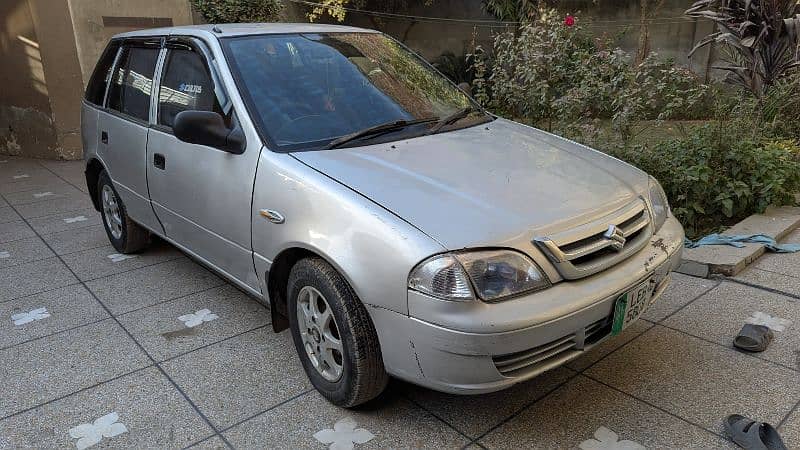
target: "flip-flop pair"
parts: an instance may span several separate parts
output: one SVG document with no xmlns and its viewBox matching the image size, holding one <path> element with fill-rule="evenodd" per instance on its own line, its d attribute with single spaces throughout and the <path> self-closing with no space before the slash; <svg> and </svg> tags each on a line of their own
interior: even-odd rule
<svg viewBox="0 0 800 450">
<path fill-rule="evenodd" d="M 773 332 L 768 327 L 761 325 L 745 324 L 739 333 L 735 338 L 733 342 L 734 346 L 740 349 L 750 352 L 761 352 L 765 351 L 774 338 Z"/>
<path fill-rule="evenodd" d="M 736 444 L 745 449 L 750 450 L 788 450 L 781 437 L 775 428 L 769 424 L 756 422 L 746 417 L 736 414 L 726 417 L 724 425 L 727 433 Z"/>
</svg>

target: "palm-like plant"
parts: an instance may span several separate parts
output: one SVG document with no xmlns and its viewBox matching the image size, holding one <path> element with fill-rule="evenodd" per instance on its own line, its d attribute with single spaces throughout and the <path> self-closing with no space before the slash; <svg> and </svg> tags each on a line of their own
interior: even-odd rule
<svg viewBox="0 0 800 450">
<path fill-rule="evenodd" d="M 713 42 L 723 44 L 726 51 L 723 59 L 727 65 L 714 67 L 729 72 L 728 80 L 748 90 L 761 99 L 775 82 L 800 65 L 798 58 L 800 51 L 800 0 L 700 0 L 695 2 L 686 14 L 691 17 L 709 19 L 717 24 L 718 30 L 701 40 L 690 53 L 690 57 L 696 50 Z"/>
</svg>

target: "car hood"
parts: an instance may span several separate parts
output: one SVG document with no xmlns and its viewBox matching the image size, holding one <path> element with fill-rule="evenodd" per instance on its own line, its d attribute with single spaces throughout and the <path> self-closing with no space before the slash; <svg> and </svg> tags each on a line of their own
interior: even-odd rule
<svg viewBox="0 0 800 450">
<path fill-rule="evenodd" d="M 410 223 L 449 249 L 485 246 L 504 246 L 523 238 L 529 240 L 534 234 L 561 227 L 575 226 L 631 201 L 647 190 L 647 176 L 638 169 L 594 150 L 533 128 L 498 118 L 490 123 L 445 133 L 362 147 L 292 153 L 294 157 L 377 203 Z"/>
</svg>

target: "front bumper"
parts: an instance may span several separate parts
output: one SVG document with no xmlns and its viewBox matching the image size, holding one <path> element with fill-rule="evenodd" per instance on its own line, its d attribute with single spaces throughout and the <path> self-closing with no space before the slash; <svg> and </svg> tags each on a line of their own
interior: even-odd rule
<svg viewBox="0 0 800 450">
<path fill-rule="evenodd" d="M 653 292 L 651 306 L 667 287 L 671 273 L 680 263 L 683 240 L 683 229 L 674 217 L 670 217 L 660 231 L 652 236 L 650 244 L 630 258 L 605 271 L 581 280 L 558 283 L 549 289 L 495 304 L 473 302 L 470 308 L 438 300 L 416 292 L 409 292 L 410 317 L 380 308 L 369 307 L 379 336 L 386 368 L 394 376 L 440 391 L 464 394 L 476 394 L 497 391 L 529 379 L 578 357 L 609 337 L 611 329 L 610 321 L 615 301 L 621 294 L 649 279 Z"/>
</svg>

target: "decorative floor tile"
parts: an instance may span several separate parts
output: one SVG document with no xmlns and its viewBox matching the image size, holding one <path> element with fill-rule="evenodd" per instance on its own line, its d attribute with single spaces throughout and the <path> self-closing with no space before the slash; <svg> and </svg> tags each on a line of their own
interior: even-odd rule
<svg viewBox="0 0 800 450">
<path fill-rule="evenodd" d="M 336 422 L 332 428 L 327 428 L 319 431 L 313 435 L 316 440 L 323 444 L 330 444 L 330 449 L 335 450 L 353 449 L 356 444 L 364 444 L 375 438 L 375 435 L 363 428 L 357 428 L 358 425 L 352 417 L 344 417 Z"/>
<path fill-rule="evenodd" d="M 631 448 L 678 449 L 725 448 L 729 446 L 725 440 L 696 426 L 690 424 L 645 403 L 580 375 L 490 433 L 478 442 L 491 449 L 550 448 Z M 607 447 L 597 446 L 598 442 L 609 445 Z"/>
<path fill-rule="evenodd" d="M 489 394 L 470 396 L 447 394 L 403 383 L 397 383 L 407 397 L 427 410 L 446 421 L 459 431 L 472 438 L 476 438 L 514 415 L 526 406 L 541 398 L 571 377 L 575 376 L 575 372 L 567 368 L 561 367 L 545 373 L 531 380 L 516 385 L 508 389 Z"/>
<path fill-rule="evenodd" d="M 183 315 L 178 317 L 178 320 L 184 323 L 187 328 L 197 327 L 205 322 L 209 322 L 218 318 L 220 318 L 215 314 L 211 313 L 210 309 L 203 309 L 193 313 Z"/>
<path fill-rule="evenodd" d="M 310 385 L 301 366 L 288 333 L 276 334 L 270 329 L 263 328 L 198 350 L 163 363 L 162 367 L 209 419 L 213 423 L 221 428 L 230 426 L 259 412 L 276 405 L 310 389 Z"/>
<path fill-rule="evenodd" d="M 791 320 L 778 317 L 774 317 L 766 313 L 760 311 L 756 311 L 749 317 L 744 322 L 755 325 L 762 325 L 767 327 L 776 332 L 782 332 L 793 323 Z"/>
<path fill-rule="evenodd" d="M 15 206 L 16 209 L 21 216 L 27 219 L 51 215 L 90 208 L 92 204 L 91 200 L 87 194 L 83 194 L 79 196 L 77 195 L 57 199 L 41 201 L 33 203 L 24 204 Z"/>
<path fill-rule="evenodd" d="M 752 322 L 768 323 L 775 327 L 774 338 L 766 351 L 756 354 L 757 357 L 800 369 L 796 352 L 800 349 L 800 329 L 796 325 L 788 326 L 781 318 L 800 318 L 800 301 L 786 296 L 731 282 L 723 282 L 720 286 L 711 291 L 665 322 L 665 325 L 720 344 L 727 347 L 732 347 L 733 340 L 745 323 Z"/>
<path fill-rule="evenodd" d="M 186 258 L 182 258 L 172 261 L 166 262 L 87 282 L 87 286 L 114 315 L 120 314 L 175 298 L 188 295 L 224 284 L 222 280 L 204 268 Z M 123 264 L 133 260 L 121 262 Z M 110 262 L 106 264 L 117 264 Z"/>
<path fill-rule="evenodd" d="M 70 224 L 72 224 L 78 222 L 83 222 L 87 221 L 87 220 L 86 216 L 81 215 L 73 217 L 69 217 L 62 219 L 65 223 Z"/>
<path fill-rule="evenodd" d="M 6 207 L 0 206 L 0 225 L 8 222 L 19 221 L 21 218 L 11 207 L 7 206 Z M 0 235 L 0 240 L 4 239 L 3 238 L 1 233 Z"/>
<path fill-rule="evenodd" d="M 314 390 L 247 421 L 223 433 L 235 448 L 252 448 L 263 447 L 266 443 L 273 448 L 352 448 L 348 442 L 355 448 L 459 449 L 466 445 L 469 441 L 432 415 L 391 391 L 386 393 L 369 407 L 347 410 L 332 405 Z M 290 427 L 285 425 L 287 418 L 292 418 Z"/>
<path fill-rule="evenodd" d="M 5 348 L 29 340 L 104 319 L 109 317 L 102 305 L 94 299 L 90 293 L 81 285 L 73 285 L 21 298 L 0 304 L 0 336 L 0 348 Z M 18 326 L 8 318 L 15 315 L 32 311 L 44 307 L 49 315 L 45 320 L 37 320 Z"/>
<path fill-rule="evenodd" d="M 800 295 L 800 276 L 790 276 L 785 274 L 757 269 L 758 268 L 748 268 L 734 278 L 744 282 L 780 291 L 797 296 Z"/>
<path fill-rule="evenodd" d="M 42 239 L 59 255 L 63 255 L 96 248 L 104 247 L 109 245 L 109 241 L 104 226 L 100 224 L 96 225 L 67 230 L 51 234 L 42 235 Z M 135 256 L 133 255 L 124 255 L 127 256 Z"/>
<path fill-rule="evenodd" d="M 662 296 L 653 303 L 641 317 L 652 322 L 658 322 L 677 311 L 688 303 L 697 298 L 715 286 L 718 282 L 714 280 L 693 277 L 686 275 L 674 272 L 670 283 L 667 289 Z"/>
<path fill-rule="evenodd" d="M 182 253 L 168 244 L 157 244 L 149 247 L 141 253 L 137 254 L 137 258 L 127 259 L 113 264 L 107 256 L 118 252 L 110 245 L 104 247 L 81 251 L 61 256 L 64 261 L 76 274 L 82 280 L 93 280 L 143 267 L 174 260 L 186 259 Z"/>
<path fill-rule="evenodd" d="M 578 446 L 583 450 L 645 450 L 645 447 L 638 443 L 630 440 L 620 440 L 619 436 L 614 432 L 603 426 L 602 426 L 595 431 L 593 438 L 584 441 Z"/>
<path fill-rule="evenodd" d="M 722 420 L 729 414 L 736 413 L 774 423 L 779 422 L 800 399 L 800 386 L 796 372 L 716 344 L 707 342 L 657 325 L 629 344 L 588 369 L 586 374 L 611 386 L 722 435 Z"/>
<path fill-rule="evenodd" d="M 0 223 L 0 246 L 1 248 L 3 243 L 16 241 L 22 239 L 31 238 L 36 236 L 35 232 L 24 222 L 20 220 L 2 223 Z M 0 208 L 1 211 L 4 208 Z"/>
<path fill-rule="evenodd" d="M 110 255 L 106 257 L 112 261 L 110 262 L 117 263 L 134 258 L 138 255 L 134 255 L 124 254 L 115 253 Z"/>
<path fill-rule="evenodd" d="M 25 343 L 0 351 L 0 359 L 3 363 L 4 373 L 4 387 L 0 392 L 0 418 L 35 406 L 146 366 L 151 362 L 112 319 Z"/>
<path fill-rule="evenodd" d="M 266 308 L 232 286 L 227 284 L 222 286 L 122 315 L 117 318 L 122 324 L 152 356 L 158 360 L 163 360 L 253 329 L 270 323 L 270 314 Z M 220 318 L 189 329 L 177 318 L 187 311 L 198 311 L 207 306 L 213 307 L 214 314 Z"/>
<path fill-rule="evenodd" d="M 51 215 L 30 219 L 28 219 L 29 225 L 41 235 L 48 235 L 72 229 L 77 229 L 95 225 L 102 225 L 102 220 L 99 212 L 95 211 L 94 208 L 80 210 Z M 78 220 L 81 216 L 85 220 Z"/>
<path fill-rule="evenodd" d="M 100 439 L 94 448 L 134 448 L 139 449 L 172 448 L 179 449 L 211 436 L 213 432 L 172 384 L 156 368 L 148 368 L 121 377 L 55 401 L 46 405 L 0 421 L 0 448 L 75 448 Z"/>
<path fill-rule="evenodd" d="M 55 256 L 48 246 L 42 240 L 37 237 L 33 237 L 4 243 L 0 243 L 0 268 L 3 268 L 45 259 Z"/>
<path fill-rule="evenodd" d="M 69 435 L 76 440 L 75 445 L 78 450 L 82 450 L 95 445 L 105 438 L 112 438 L 121 434 L 129 432 L 124 424 L 119 421 L 119 416 L 116 412 L 112 412 L 94 420 L 92 423 L 85 423 L 69 429 Z"/>
<path fill-rule="evenodd" d="M 45 307 L 41 307 L 27 312 L 19 313 L 11 315 L 11 319 L 15 326 L 19 326 L 24 325 L 31 322 L 45 319 L 51 316 L 50 315 Z"/>
<path fill-rule="evenodd" d="M 0 269 L 0 303 L 17 298 L 53 289 L 77 282 L 77 280 L 68 269 L 56 257 L 44 260 L 31 262 Z"/>
</svg>

